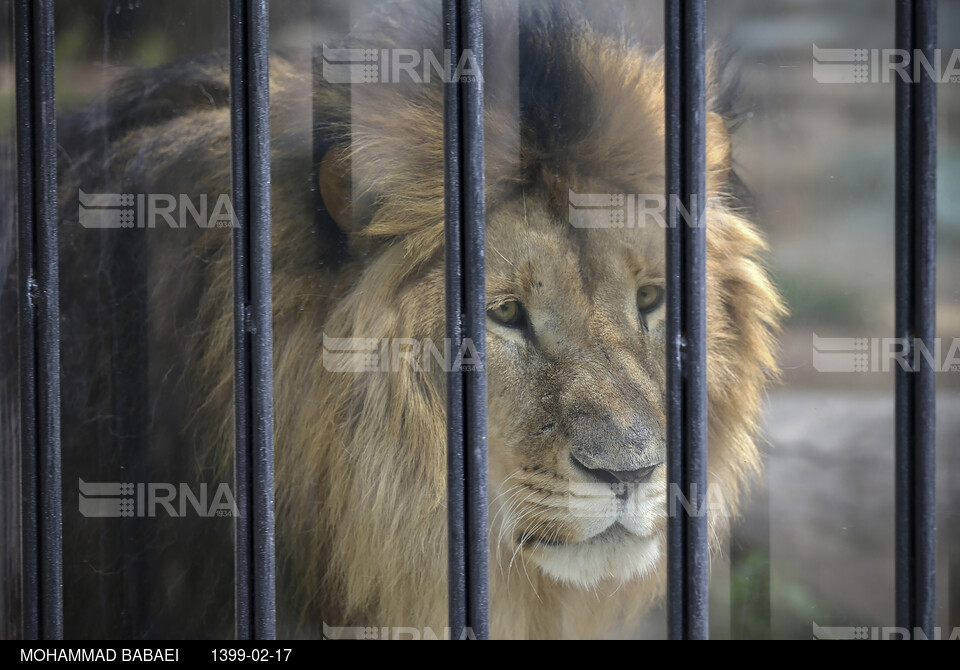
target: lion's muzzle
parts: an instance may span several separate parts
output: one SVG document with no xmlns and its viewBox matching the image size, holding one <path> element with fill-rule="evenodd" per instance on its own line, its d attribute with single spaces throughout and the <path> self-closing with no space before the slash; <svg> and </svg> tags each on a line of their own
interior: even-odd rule
<svg viewBox="0 0 960 670">
<path fill-rule="evenodd" d="M 593 480 L 614 485 L 646 483 L 658 467 L 663 464 L 665 457 L 665 444 L 662 428 L 654 418 L 648 415 L 634 415 L 632 422 L 626 427 L 611 412 L 580 414 L 573 422 L 571 457 L 573 476 L 586 475 Z"/>
</svg>

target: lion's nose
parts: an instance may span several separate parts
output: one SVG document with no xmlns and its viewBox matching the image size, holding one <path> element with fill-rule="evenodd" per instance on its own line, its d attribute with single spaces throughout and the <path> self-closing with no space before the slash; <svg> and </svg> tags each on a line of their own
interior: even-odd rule
<svg viewBox="0 0 960 670">
<path fill-rule="evenodd" d="M 618 471 L 599 468 L 589 468 L 577 459 L 576 455 L 571 454 L 571 458 L 575 465 L 582 471 L 590 474 L 602 481 L 606 483 L 613 484 L 623 483 L 628 484 L 637 484 L 646 482 L 661 463 L 657 463 L 652 465 L 634 470 L 626 471 Z"/>
</svg>

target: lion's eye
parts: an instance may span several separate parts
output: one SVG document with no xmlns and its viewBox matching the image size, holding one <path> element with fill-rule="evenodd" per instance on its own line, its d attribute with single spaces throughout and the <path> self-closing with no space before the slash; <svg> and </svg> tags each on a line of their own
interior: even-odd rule
<svg viewBox="0 0 960 670">
<path fill-rule="evenodd" d="M 637 305 L 641 314 L 645 315 L 659 308 L 663 302 L 665 292 L 661 287 L 654 285 L 647 285 L 639 288 L 637 295 Z"/>
<path fill-rule="evenodd" d="M 506 326 L 511 327 L 518 328 L 523 325 L 525 318 L 525 312 L 521 304 L 518 301 L 512 300 L 500 304 L 492 309 L 488 310 L 487 314 L 494 320 Z"/>
</svg>

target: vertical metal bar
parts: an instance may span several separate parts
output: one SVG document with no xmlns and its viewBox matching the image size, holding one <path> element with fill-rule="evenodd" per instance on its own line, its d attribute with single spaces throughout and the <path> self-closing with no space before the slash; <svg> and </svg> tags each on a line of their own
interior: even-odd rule
<svg viewBox="0 0 960 670">
<path fill-rule="evenodd" d="M 467 623 L 467 582 L 464 452 L 464 393 L 462 372 L 456 366 L 448 372 L 446 405 L 447 419 L 447 464 L 448 476 L 447 499 L 448 523 L 448 599 L 449 623 L 451 639 L 459 638 Z M 452 344 L 462 342 L 463 282 L 461 229 L 462 224 L 460 191 L 461 183 L 459 82 L 451 78 L 444 87 L 445 226 L 446 336 Z M 449 54 L 460 54 L 459 15 L 458 0 L 445 0 L 443 7 L 444 47 Z"/>
<path fill-rule="evenodd" d="M 912 577 L 914 573 L 912 513 L 912 458 L 910 453 L 913 419 L 913 396 L 908 372 L 898 367 L 895 371 L 895 536 L 895 617 L 897 626 L 909 629 L 913 616 Z M 912 299 L 912 279 L 911 275 L 913 240 L 911 225 L 911 207 L 913 186 L 911 178 L 912 132 L 912 93 L 909 83 L 898 80 L 895 84 L 896 119 L 895 124 L 895 171 L 896 175 L 895 200 L 895 301 L 896 305 L 895 336 L 909 341 L 912 329 L 910 306 Z M 898 0 L 896 7 L 896 48 L 908 51 L 913 43 L 912 0 Z"/>
<path fill-rule="evenodd" d="M 233 202 L 238 224 L 233 235 L 234 272 L 235 418 L 235 492 L 239 515 L 236 522 L 236 634 L 238 639 L 275 639 L 276 633 L 275 537 L 274 528 L 272 315 L 271 260 L 268 12 L 266 0 L 230 0 L 231 100 Z"/>
<path fill-rule="evenodd" d="M 469 629 L 478 640 L 489 638 L 489 595 L 488 560 L 486 395 L 485 346 L 486 320 L 484 254 L 485 205 L 484 201 L 483 104 L 483 78 L 462 82 L 457 70 L 462 54 L 472 55 L 482 73 L 483 43 L 482 4 L 479 0 L 445 0 L 443 5 L 444 45 L 452 56 L 445 92 L 445 129 L 447 333 L 455 350 L 462 351 L 464 342 L 472 343 L 479 363 L 471 369 L 453 369 L 448 376 L 447 399 L 448 448 L 449 609 L 451 638 L 458 639 Z"/>
<path fill-rule="evenodd" d="M 924 344 L 927 352 L 935 352 L 936 324 L 936 265 L 937 83 L 931 76 L 924 74 L 918 77 L 913 108 L 913 143 L 914 223 L 916 234 L 914 253 L 914 281 L 916 293 L 913 301 L 915 337 Z M 915 498 L 914 522 L 916 530 L 916 605 L 915 623 L 929 639 L 933 637 L 935 623 L 936 525 L 935 467 L 936 445 L 935 417 L 936 413 L 936 369 L 924 359 L 924 363 L 917 366 L 914 395 L 916 441 L 914 460 L 916 471 L 914 476 Z M 923 53 L 927 62 L 935 63 L 937 16 L 937 0 L 916 0 L 914 26 L 915 48 Z"/>
<path fill-rule="evenodd" d="M 676 491 L 683 479 L 682 427 L 683 417 L 683 374 L 680 337 L 682 330 L 682 255 L 683 246 L 681 234 L 676 230 L 676 215 L 671 215 L 666 233 L 666 320 L 667 342 L 666 348 L 667 366 L 667 473 L 668 485 L 667 558 L 667 631 L 670 639 L 682 639 L 684 628 L 684 563 L 685 529 L 677 505 Z M 681 122 L 682 98 L 680 93 L 682 24 L 679 1 L 666 0 L 664 13 L 665 29 L 665 87 L 666 133 L 665 137 L 666 191 L 669 198 L 682 191 L 681 151 L 682 143 L 682 129 Z"/>
<path fill-rule="evenodd" d="M 671 203 L 681 203 L 692 219 L 682 224 L 677 206 L 670 206 L 670 224 L 666 232 L 667 268 L 667 429 L 669 518 L 668 523 L 668 635 L 673 639 L 706 639 L 708 635 L 708 555 L 706 513 L 707 433 L 706 346 L 705 95 L 705 37 L 703 0 L 665 0 L 666 154 L 666 190 Z"/>
<path fill-rule="evenodd" d="M 22 632 L 24 639 L 35 640 L 40 638 L 39 493 L 37 475 L 38 466 L 37 387 L 36 361 L 38 333 L 33 296 L 36 291 L 34 268 L 35 209 L 33 139 L 33 76 L 31 3 L 27 0 L 18 0 L 14 6 L 17 123 L 18 238 L 20 349 L 20 413 L 22 524 Z"/>
<path fill-rule="evenodd" d="M 937 4 L 935 0 L 897 0 L 897 48 L 910 53 L 910 81 L 896 81 L 896 337 L 911 343 L 909 360 L 913 363 L 911 370 L 896 369 L 896 625 L 932 637 L 935 620 L 936 529 L 935 524 L 935 370 L 918 348 L 934 353 L 936 304 L 936 82 L 923 68 L 914 66 L 921 53 L 928 63 L 935 63 Z"/>
<path fill-rule="evenodd" d="M 61 460 L 60 429 L 59 327 L 59 271 L 57 213 L 55 86 L 54 74 L 54 20 L 52 0 L 17 0 L 15 7 L 19 234 L 19 283 L 21 358 L 21 446 L 23 513 L 23 634 L 25 639 L 58 639 L 63 637 Z"/>
<path fill-rule="evenodd" d="M 463 247 L 465 289 L 464 334 L 474 345 L 479 365 L 465 373 L 466 443 L 465 457 L 467 485 L 467 525 L 469 548 L 467 572 L 469 597 L 468 624 L 479 639 L 489 639 L 489 602 L 488 567 L 489 539 L 487 506 L 488 502 L 486 354 L 485 220 L 484 139 L 484 92 L 482 78 L 462 83 L 463 157 L 464 176 L 463 187 Z M 463 0 L 461 11 L 463 48 L 474 55 L 479 72 L 483 73 L 483 13 L 481 0 Z"/>
<path fill-rule="evenodd" d="M 947 525 L 945 535 L 947 539 L 947 576 L 948 580 L 947 627 L 952 631 L 960 627 L 960 514 L 951 514 L 945 520 Z M 949 452 L 950 462 L 945 480 L 948 484 L 947 500 L 960 500 L 960 450 L 955 446 Z"/>
</svg>

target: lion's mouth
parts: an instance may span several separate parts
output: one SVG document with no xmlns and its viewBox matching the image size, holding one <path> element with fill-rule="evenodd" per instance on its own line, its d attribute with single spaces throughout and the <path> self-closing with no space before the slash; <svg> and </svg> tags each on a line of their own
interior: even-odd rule
<svg viewBox="0 0 960 670">
<path fill-rule="evenodd" d="M 619 540 L 626 536 L 636 536 L 619 522 L 614 522 L 605 529 L 594 535 L 576 542 L 566 542 L 560 539 L 529 535 L 517 538 L 517 544 L 524 546 L 556 547 L 597 545 Z"/>
<path fill-rule="evenodd" d="M 626 513 L 621 509 L 617 514 L 591 520 L 571 519 L 560 526 L 552 526 L 552 530 L 540 528 L 535 532 L 526 532 L 517 537 L 515 547 L 548 575 L 559 582 L 582 586 L 594 584 L 605 576 L 623 580 L 644 574 L 653 568 L 661 553 L 662 534 L 655 520 L 662 517 L 658 509 L 649 508 L 645 511 L 634 509 Z"/>
</svg>

